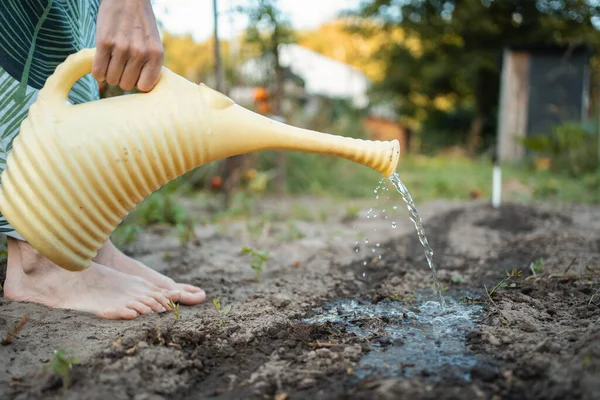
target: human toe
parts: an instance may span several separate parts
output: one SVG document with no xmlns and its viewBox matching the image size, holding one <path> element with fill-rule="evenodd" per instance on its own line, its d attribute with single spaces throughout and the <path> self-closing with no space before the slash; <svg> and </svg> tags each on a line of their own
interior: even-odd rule
<svg viewBox="0 0 600 400">
<path fill-rule="evenodd" d="M 159 303 L 154 297 L 148 296 L 140 299 L 140 303 L 141 302 L 152 309 L 152 310 L 156 312 L 161 313 L 166 311 L 166 307 Z"/>
<path fill-rule="evenodd" d="M 200 288 L 192 285 L 186 284 L 179 284 L 178 286 L 183 290 L 187 292 L 194 293 L 205 292 Z"/>
<path fill-rule="evenodd" d="M 202 302 L 206 299 L 206 295 L 204 291 L 201 289 L 198 290 L 193 292 L 185 290 L 182 291 L 181 296 L 179 302 L 182 304 L 187 305 L 191 305 L 198 304 Z"/>
<path fill-rule="evenodd" d="M 111 308 L 105 309 L 100 312 L 92 312 L 102 318 L 112 320 L 121 320 L 119 319 L 131 320 L 136 318 L 140 315 L 135 309 L 127 307 L 122 307 L 114 309 Z"/>
<path fill-rule="evenodd" d="M 135 311 L 141 315 L 145 315 L 151 313 L 152 309 L 148 306 L 144 304 L 140 301 L 134 301 L 129 303 L 128 303 L 127 307 Z"/>
</svg>

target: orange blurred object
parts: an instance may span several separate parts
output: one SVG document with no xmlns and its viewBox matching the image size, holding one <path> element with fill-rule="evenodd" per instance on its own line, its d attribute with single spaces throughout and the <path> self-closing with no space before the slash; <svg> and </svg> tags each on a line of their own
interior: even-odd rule
<svg viewBox="0 0 600 400">
<path fill-rule="evenodd" d="M 483 191 L 480 189 L 473 189 L 475 190 L 471 190 L 470 194 L 470 198 L 473 199 L 479 199 L 483 197 Z"/>
<path fill-rule="evenodd" d="M 539 157 L 535 159 L 535 170 L 540 171 L 548 170 L 551 166 L 551 159 L 547 157 Z"/>
<path fill-rule="evenodd" d="M 257 102 L 263 102 L 268 100 L 269 98 L 269 94 L 266 88 L 260 87 L 259 87 L 255 89 L 254 94 L 254 100 Z"/>
<path fill-rule="evenodd" d="M 270 106 L 268 103 L 264 102 L 260 102 L 258 105 L 258 111 L 262 114 L 266 114 L 270 112 Z"/>
<path fill-rule="evenodd" d="M 221 188 L 222 184 L 222 179 L 220 176 L 216 176 L 212 178 L 211 186 L 213 189 L 217 189 Z"/>
</svg>

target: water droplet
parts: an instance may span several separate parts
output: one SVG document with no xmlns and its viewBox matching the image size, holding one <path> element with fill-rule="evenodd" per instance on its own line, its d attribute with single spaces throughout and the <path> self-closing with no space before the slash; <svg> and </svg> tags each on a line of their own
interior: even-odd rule
<svg viewBox="0 0 600 400">
<path fill-rule="evenodd" d="M 367 244 L 369 243 L 368 238 L 365 238 L 364 243 Z"/>
<path fill-rule="evenodd" d="M 378 189 L 377 191 L 377 187 L 374 191 L 374 193 L 377 193 Z"/>
<path fill-rule="evenodd" d="M 372 248 L 372 253 L 375 253 L 376 249 L 374 248 Z"/>
<path fill-rule="evenodd" d="M 372 217 L 377 218 L 377 214 L 373 214 L 375 215 Z"/>
<path fill-rule="evenodd" d="M 380 243 L 378 243 L 380 242 L 376 243 L 376 247 L 380 247 Z"/>
<path fill-rule="evenodd" d="M 362 274 L 363 279 L 365 276 L 366 278 L 366 274 L 364 271 Z"/>
<path fill-rule="evenodd" d="M 377 201 L 379 199 L 379 195 L 377 195 L 376 198 Z"/>
<path fill-rule="evenodd" d="M 397 208 L 397 206 L 393 206 L 393 209 L 396 210 Z"/>
<path fill-rule="evenodd" d="M 359 251 L 359 249 L 357 248 L 355 248 L 355 252 L 358 253 Z"/>
<path fill-rule="evenodd" d="M 397 225 L 396 221 L 392 221 L 392 227 L 395 228 L 397 227 Z"/>
<path fill-rule="evenodd" d="M 378 257 L 379 261 L 380 260 L 382 259 L 382 255 L 380 254 Z"/>
<path fill-rule="evenodd" d="M 367 261 L 365 261 L 364 260 L 363 265 L 367 265 Z"/>
</svg>

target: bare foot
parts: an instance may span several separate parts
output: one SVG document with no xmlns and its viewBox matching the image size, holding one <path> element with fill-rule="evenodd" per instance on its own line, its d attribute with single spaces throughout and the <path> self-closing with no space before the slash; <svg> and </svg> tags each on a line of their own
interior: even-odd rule
<svg viewBox="0 0 600 400">
<path fill-rule="evenodd" d="M 153 311 L 163 312 L 169 309 L 168 301 L 179 302 L 180 291 L 167 291 L 141 278 L 125 274 L 95 262 L 87 269 L 80 272 L 71 272 L 59 267 L 38 253 L 32 246 L 25 242 L 8 238 L 8 256 L 6 280 L 4 286 L 4 296 L 12 300 L 38 303 L 53 308 L 71 309 L 91 313 L 106 319 L 132 319 L 141 314 L 147 314 Z"/>
<path fill-rule="evenodd" d="M 187 284 L 176 283 L 173 279 L 169 278 L 150 268 L 138 261 L 129 257 L 121 252 L 109 239 L 99 251 L 94 261 L 127 274 L 140 277 L 152 283 L 161 288 L 169 290 L 180 290 L 181 292 L 179 303 L 186 305 L 192 305 L 200 303 L 204 301 L 206 297 L 205 292 L 198 287 Z"/>
</svg>

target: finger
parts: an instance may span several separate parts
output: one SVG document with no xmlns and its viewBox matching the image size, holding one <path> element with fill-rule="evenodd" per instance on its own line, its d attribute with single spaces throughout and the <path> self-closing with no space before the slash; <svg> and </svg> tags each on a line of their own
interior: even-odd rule
<svg viewBox="0 0 600 400">
<path fill-rule="evenodd" d="M 97 45 L 96 52 L 93 60 L 92 67 L 92 75 L 94 79 L 98 82 L 104 82 L 106 79 L 107 69 L 110 61 L 110 57 L 112 50 L 112 44 L 110 43 L 100 41 Z"/>
<path fill-rule="evenodd" d="M 111 85 L 114 86 L 118 85 L 121 79 L 123 72 L 124 67 L 127 60 L 127 56 L 128 50 L 122 47 L 116 46 L 113 50 L 108 67 L 106 75 L 106 82 Z"/>
<path fill-rule="evenodd" d="M 136 59 L 132 58 L 127 61 L 125 66 L 121 77 L 119 82 L 119 86 L 125 91 L 129 91 L 133 89 L 138 81 L 143 63 Z"/>
<path fill-rule="evenodd" d="M 163 59 L 162 50 L 154 50 L 150 52 L 148 60 L 144 65 L 141 72 L 137 85 L 138 89 L 144 92 L 148 92 L 152 90 L 159 80 L 161 72 Z"/>
</svg>

